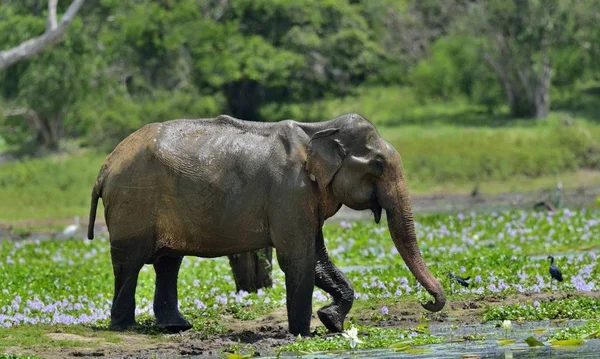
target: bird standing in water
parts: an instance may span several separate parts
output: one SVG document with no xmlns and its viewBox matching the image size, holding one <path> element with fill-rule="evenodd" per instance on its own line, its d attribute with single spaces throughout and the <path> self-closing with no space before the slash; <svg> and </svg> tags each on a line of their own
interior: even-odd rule
<svg viewBox="0 0 600 359">
<path fill-rule="evenodd" d="M 557 281 L 561 282 L 563 281 L 563 277 L 561 272 L 558 268 L 554 263 L 554 257 L 552 256 L 548 256 L 548 259 L 550 259 L 550 263 L 549 272 L 552 278 L 557 280 Z"/>
</svg>

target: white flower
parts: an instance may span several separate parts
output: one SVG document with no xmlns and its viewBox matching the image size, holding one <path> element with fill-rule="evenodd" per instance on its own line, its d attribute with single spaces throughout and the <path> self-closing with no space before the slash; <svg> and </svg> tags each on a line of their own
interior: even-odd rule
<svg viewBox="0 0 600 359">
<path fill-rule="evenodd" d="M 501 325 L 502 328 L 507 331 L 511 330 L 512 325 L 510 320 L 504 320 Z"/>
<path fill-rule="evenodd" d="M 356 347 L 357 343 L 364 343 L 359 339 L 358 338 L 358 332 L 357 328 L 352 325 L 351 328 L 347 329 L 342 335 L 347 339 L 348 339 L 350 343 L 350 347 L 353 349 Z"/>
</svg>

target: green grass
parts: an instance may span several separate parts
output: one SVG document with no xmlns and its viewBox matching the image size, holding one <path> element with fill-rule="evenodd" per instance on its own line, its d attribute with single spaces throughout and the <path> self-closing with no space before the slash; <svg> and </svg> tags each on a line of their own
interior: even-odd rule
<svg viewBox="0 0 600 359">
<path fill-rule="evenodd" d="M 0 328 L 0 350 L 7 347 L 28 347 L 37 346 L 60 347 L 64 346 L 75 347 L 92 347 L 103 341 L 114 343 L 119 343 L 120 339 L 117 333 L 107 331 L 95 330 L 81 326 L 73 325 L 69 326 L 63 325 L 37 325 L 33 326 L 20 326 L 13 328 Z M 90 341 L 79 340 L 59 339 L 53 339 L 49 334 L 72 334 L 84 339 L 86 338 Z M 63 338 L 70 338 L 67 335 Z"/>
<path fill-rule="evenodd" d="M 534 126 L 498 128 L 463 128 L 452 126 L 438 126 L 431 128 L 420 126 L 409 126 L 380 129 L 382 136 L 395 146 L 402 155 L 406 174 L 411 186 L 422 190 L 446 183 L 474 184 L 479 182 L 496 181 L 509 181 L 515 177 L 523 179 L 535 179 L 543 177 L 556 177 L 585 168 L 600 169 L 600 126 L 579 122 L 573 126 L 563 126 L 551 119 L 544 123 L 540 123 Z M 598 148 L 598 155 L 594 152 L 593 148 Z"/>
<path fill-rule="evenodd" d="M 73 154 L 48 157 L 39 159 L 25 160 L 0 165 L 0 220 L 13 221 L 24 219 L 51 219 L 71 217 L 75 215 L 87 216 L 91 194 L 91 190 L 101 165 L 106 155 L 89 152 L 78 152 Z M 101 216 L 102 208 L 98 211 Z"/>
<path fill-rule="evenodd" d="M 571 293 L 569 299 L 550 303 L 551 296 L 539 297 L 539 301 L 506 306 L 490 305 L 482 312 L 480 320 L 573 318 L 600 319 L 600 300 L 594 297 L 588 298 L 579 290 L 598 290 L 600 273 L 597 258 L 600 247 L 600 212 L 564 210 L 555 214 L 518 212 L 482 214 L 418 216 L 416 228 L 420 249 L 432 272 L 441 282 L 448 296 L 448 303 L 469 300 L 485 303 L 488 297 L 509 298 L 520 293 Z M 10 346 L 35 347 L 39 345 L 81 345 L 77 343 L 56 342 L 49 344 L 46 336 L 38 343 L 35 338 L 51 331 L 98 337 L 105 341 L 118 341 L 118 337 L 106 331 L 113 288 L 108 239 L 102 236 L 94 240 L 2 241 L 0 245 L 0 327 L 16 322 L 18 326 L 0 330 L 0 351 Z M 420 287 L 394 248 L 387 227 L 369 222 L 326 224 L 325 234 L 328 250 L 335 263 L 344 270 L 354 287 L 358 297 L 348 319 L 359 327 L 359 336 L 368 343 L 365 348 L 386 347 L 407 339 L 409 333 L 414 345 L 441 341 L 420 326 L 410 325 L 386 329 L 377 328 L 386 317 L 383 306 L 400 317 L 407 307 L 420 308 L 416 303 L 428 300 L 429 295 Z M 285 307 L 284 277 L 274 262 L 274 288 L 252 294 L 236 293 L 227 258 L 206 259 L 185 257 L 179 279 L 180 308 L 194 326 L 194 330 L 200 338 L 209 338 L 228 331 L 226 317 L 250 322 Z M 154 274 L 151 266 L 145 266 L 140 274 L 136 295 L 139 327 L 134 330 L 154 340 L 167 340 L 153 327 L 152 306 Z M 348 343 L 340 336 L 324 335 L 320 327 L 321 335 L 292 344 L 284 350 L 305 351 L 345 349 Z M 553 254 L 566 280 L 560 284 L 549 282 L 547 254 Z M 448 276 L 449 272 L 471 277 L 469 288 L 461 287 Z M 315 290 L 313 310 L 331 301 L 323 291 Z M 421 309 L 413 313 L 426 323 L 437 318 Z"/>
</svg>

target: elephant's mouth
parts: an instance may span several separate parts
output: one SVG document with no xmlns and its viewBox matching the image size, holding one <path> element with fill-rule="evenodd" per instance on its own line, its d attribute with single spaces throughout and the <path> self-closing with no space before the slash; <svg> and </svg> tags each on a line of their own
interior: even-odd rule
<svg viewBox="0 0 600 359">
<path fill-rule="evenodd" d="M 374 215 L 374 219 L 377 224 L 379 224 L 381 217 L 382 212 L 382 208 L 379 204 L 376 193 L 373 191 L 370 198 L 370 208 Z"/>
</svg>

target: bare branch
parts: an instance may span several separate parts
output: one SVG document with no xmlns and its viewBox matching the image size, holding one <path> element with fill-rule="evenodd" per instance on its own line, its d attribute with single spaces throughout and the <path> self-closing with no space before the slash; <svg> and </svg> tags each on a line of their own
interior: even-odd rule
<svg viewBox="0 0 600 359">
<path fill-rule="evenodd" d="M 49 0 L 48 5 L 48 18 L 47 31 L 56 29 L 57 25 L 57 19 L 56 10 L 58 2 L 58 0 Z"/>
<path fill-rule="evenodd" d="M 4 117 L 24 116 L 37 116 L 34 111 L 28 108 L 14 108 L 16 109 L 7 110 L 3 112 Z"/>
<path fill-rule="evenodd" d="M 58 0 L 49 0 L 49 4 L 48 27 L 45 33 L 40 36 L 28 40 L 11 49 L 0 52 L 0 71 L 15 63 L 35 55 L 41 52 L 46 48 L 60 42 L 68 27 L 85 1 L 86 0 L 73 0 L 59 23 L 56 23 L 56 7 Z"/>
</svg>

